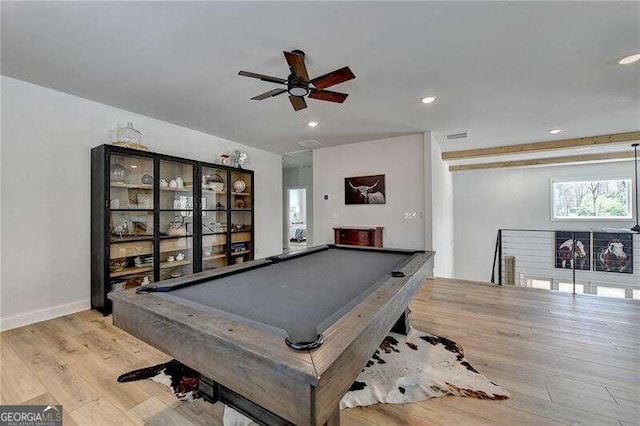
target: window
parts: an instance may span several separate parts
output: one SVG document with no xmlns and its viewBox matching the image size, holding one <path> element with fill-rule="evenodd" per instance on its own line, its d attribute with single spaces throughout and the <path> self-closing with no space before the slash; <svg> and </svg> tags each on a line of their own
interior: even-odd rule
<svg viewBox="0 0 640 426">
<path fill-rule="evenodd" d="M 533 288 L 550 290 L 551 288 L 551 282 L 550 280 L 542 279 L 527 279 L 527 287 Z"/>
<path fill-rule="evenodd" d="M 558 291 L 563 292 L 567 292 L 572 293 L 573 291 L 573 283 L 563 282 L 559 282 L 558 285 Z M 575 286 L 576 294 L 583 294 L 584 292 L 584 285 L 582 284 L 576 284 Z"/>
<path fill-rule="evenodd" d="M 616 179 L 614 180 L 598 180 L 563 182 L 552 182 L 552 219 L 632 219 L 632 184 L 630 179 Z"/>
<path fill-rule="evenodd" d="M 618 298 L 625 298 L 625 289 L 623 288 L 614 288 L 610 287 L 598 286 L 597 289 L 597 295 L 600 296 Z"/>
</svg>

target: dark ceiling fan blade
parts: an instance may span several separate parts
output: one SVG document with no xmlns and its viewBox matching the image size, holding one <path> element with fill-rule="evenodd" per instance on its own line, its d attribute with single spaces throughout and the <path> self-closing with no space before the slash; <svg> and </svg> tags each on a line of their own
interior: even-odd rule
<svg viewBox="0 0 640 426">
<path fill-rule="evenodd" d="M 308 96 L 311 98 L 320 100 L 333 102 L 340 103 L 344 102 L 348 96 L 348 94 L 341 93 L 337 92 L 323 90 L 319 90 L 311 88 Z"/>
<path fill-rule="evenodd" d="M 288 80 L 280 78 L 249 72 L 243 71 L 239 71 L 238 75 L 259 79 L 263 81 L 271 82 L 275 83 L 286 84 Z"/>
<path fill-rule="evenodd" d="M 293 73 L 298 80 L 305 81 L 309 81 L 309 77 L 304 60 L 304 54 L 293 52 L 289 52 L 283 51 L 284 55 Z"/>
<path fill-rule="evenodd" d="M 274 89 L 272 90 L 257 96 L 256 96 L 250 99 L 255 100 L 262 100 L 279 95 L 288 91 L 285 89 Z"/>
<path fill-rule="evenodd" d="M 303 97 L 291 96 L 289 96 L 290 101 L 295 111 L 296 111 L 307 108 L 307 106 L 306 102 Z"/>
<path fill-rule="evenodd" d="M 355 78 L 355 76 L 348 66 L 342 68 L 318 77 L 314 78 L 311 82 L 316 88 L 320 89 L 324 89 L 332 86 Z"/>
</svg>

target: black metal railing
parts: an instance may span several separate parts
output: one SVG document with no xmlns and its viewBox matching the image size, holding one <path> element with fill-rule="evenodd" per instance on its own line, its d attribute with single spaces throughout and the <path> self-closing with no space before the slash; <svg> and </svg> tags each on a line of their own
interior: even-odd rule
<svg viewBox="0 0 640 426">
<path fill-rule="evenodd" d="M 580 231 L 576 230 L 570 231 L 514 229 L 499 229 L 496 238 L 490 282 L 501 285 L 515 285 L 525 287 L 543 288 L 576 294 L 580 293 L 634 299 L 640 299 L 640 234 L 614 229 Z"/>
</svg>

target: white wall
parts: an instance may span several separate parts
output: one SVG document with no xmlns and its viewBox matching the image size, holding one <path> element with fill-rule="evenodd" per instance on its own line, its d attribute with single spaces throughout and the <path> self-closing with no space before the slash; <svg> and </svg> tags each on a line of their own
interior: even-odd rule
<svg viewBox="0 0 640 426">
<path fill-rule="evenodd" d="M 431 226 L 426 227 L 432 231 L 425 237 L 430 239 L 431 249 L 436 251 L 434 263 L 434 276 L 449 278 L 453 276 L 454 239 L 453 208 L 453 187 L 452 174 L 449 170 L 447 165 L 442 159 L 441 140 L 444 134 L 425 133 L 425 168 L 427 175 L 425 179 L 427 199 L 426 208 L 430 215 Z M 429 243 L 427 239 L 427 248 Z"/>
<path fill-rule="evenodd" d="M 313 150 L 314 214 L 314 244 L 334 242 L 332 227 L 343 226 L 384 226 L 383 234 L 384 246 L 389 247 L 423 249 L 425 245 L 425 225 L 424 214 L 425 204 L 424 181 L 424 134 L 418 134 L 388 139 L 317 149 Z M 344 178 L 356 176 L 374 175 L 383 173 L 386 177 L 386 205 L 345 205 L 344 194 Z M 404 212 L 416 212 L 416 219 L 404 220 Z M 325 194 L 330 195 L 328 200 L 322 199 Z"/>
<path fill-rule="evenodd" d="M 550 221 L 550 183 L 551 179 L 599 178 L 633 176 L 633 161 L 622 162 L 530 168 L 483 170 L 453 173 L 454 251 L 454 278 L 489 281 L 491 275 L 493 256 L 497 231 L 501 228 L 566 230 L 586 230 L 605 227 L 630 229 L 634 221 Z"/>
<path fill-rule="evenodd" d="M 90 284 L 90 148 L 111 141 L 111 130 L 132 121 L 143 134 L 143 143 L 153 151 L 194 159 L 213 162 L 219 154 L 240 148 L 246 151 L 250 158 L 246 167 L 256 172 L 255 205 L 256 258 L 281 253 L 282 181 L 281 156 L 161 121 L 3 76 L 2 82 L 1 233 L 1 253 L 0 328 L 5 329 L 89 308 Z"/>
<path fill-rule="evenodd" d="M 285 212 L 283 220 L 283 247 L 288 247 L 289 231 L 287 197 L 287 193 L 288 188 L 306 188 L 306 221 L 307 243 L 308 247 L 314 245 L 313 240 L 313 225 L 314 221 L 313 212 L 313 203 L 314 199 L 313 192 L 313 167 L 300 167 L 283 169 L 283 211 Z"/>
</svg>

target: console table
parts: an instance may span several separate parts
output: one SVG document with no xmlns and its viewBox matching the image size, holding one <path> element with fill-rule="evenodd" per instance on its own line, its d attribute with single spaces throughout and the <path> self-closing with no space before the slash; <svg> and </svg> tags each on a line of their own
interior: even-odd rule
<svg viewBox="0 0 640 426">
<path fill-rule="evenodd" d="M 364 246 L 377 247 L 383 247 L 383 237 L 382 233 L 383 227 L 338 227 L 334 228 L 333 227 L 335 244 Z"/>
</svg>

